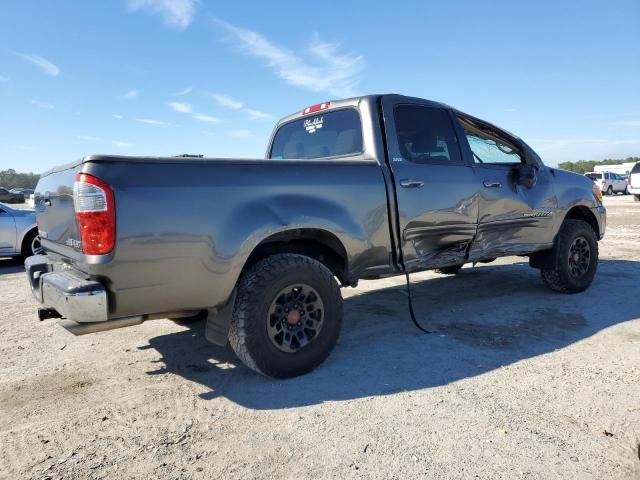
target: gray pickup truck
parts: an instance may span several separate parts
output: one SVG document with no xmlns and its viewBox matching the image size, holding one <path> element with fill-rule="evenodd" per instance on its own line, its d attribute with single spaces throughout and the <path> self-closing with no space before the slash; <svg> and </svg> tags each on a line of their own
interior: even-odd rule
<svg viewBox="0 0 640 480">
<path fill-rule="evenodd" d="M 223 346 L 228 340 L 240 359 L 250 368 L 265 375 L 283 378 L 304 374 L 319 365 L 334 348 L 341 328 L 342 304 L 340 286 L 355 286 L 358 280 L 386 277 L 437 268 L 443 274 L 456 274 L 465 263 L 488 262 L 502 256 L 526 256 L 552 290 L 567 293 L 581 292 L 591 284 L 598 265 L 598 240 L 604 236 L 606 213 L 600 194 L 587 177 L 545 166 L 537 154 L 520 138 L 484 121 L 440 103 L 398 95 L 375 95 L 316 104 L 277 122 L 264 159 L 162 158 L 93 155 L 43 173 L 34 195 L 42 243 L 47 255 L 32 256 L 25 262 L 27 278 L 40 305 L 39 318 L 63 318 L 64 327 L 77 335 L 135 325 L 154 318 L 206 317 L 206 338 Z"/>
</svg>

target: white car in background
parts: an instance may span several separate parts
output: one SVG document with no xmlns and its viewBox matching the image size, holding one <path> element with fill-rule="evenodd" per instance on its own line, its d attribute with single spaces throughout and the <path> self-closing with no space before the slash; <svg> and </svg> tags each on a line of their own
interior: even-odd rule
<svg viewBox="0 0 640 480">
<path fill-rule="evenodd" d="M 588 172 L 584 175 L 589 178 L 599 187 L 603 194 L 608 195 L 612 195 L 615 193 L 626 193 L 627 189 L 627 182 L 618 174 L 611 172 Z"/>
<path fill-rule="evenodd" d="M 635 201 L 640 201 L 640 163 L 638 161 L 632 169 L 629 175 L 627 191 L 634 196 Z"/>
<path fill-rule="evenodd" d="M 27 257 L 43 253 L 36 223 L 35 212 L 32 210 L 21 210 L 10 208 L 6 204 L 0 203 L 0 257 L 6 256 L 17 257 Z"/>
</svg>

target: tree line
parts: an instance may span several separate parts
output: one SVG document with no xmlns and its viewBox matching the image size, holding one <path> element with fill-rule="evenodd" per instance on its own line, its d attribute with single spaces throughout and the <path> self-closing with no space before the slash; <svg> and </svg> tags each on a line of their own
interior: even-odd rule
<svg viewBox="0 0 640 480">
<path fill-rule="evenodd" d="M 634 163 L 640 162 L 640 157 L 628 157 L 625 159 L 608 159 L 597 161 L 585 160 L 581 160 L 574 162 L 570 162 L 570 161 L 559 163 L 559 168 L 583 174 L 587 172 L 594 171 L 594 167 L 597 165 L 612 165 L 631 162 Z"/>
<path fill-rule="evenodd" d="M 0 187 L 3 187 L 7 189 L 20 188 L 34 189 L 35 188 L 39 178 L 39 174 L 29 173 L 19 173 L 12 169 L 0 170 Z"/>
</svg>

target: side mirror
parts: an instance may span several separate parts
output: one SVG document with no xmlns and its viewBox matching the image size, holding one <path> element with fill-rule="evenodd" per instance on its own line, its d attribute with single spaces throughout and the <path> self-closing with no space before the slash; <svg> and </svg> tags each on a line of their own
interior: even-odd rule
<svg viewBox="0 0 640 480">
<path fill-rule="evenodd" d="M 519 164 L 516 170 L 516 178 L 517 182 L 527 188 L 532 188 L 536 185 L 537 181 L 537 169 L 534 165 L 528 164 Z"/>
</svg>

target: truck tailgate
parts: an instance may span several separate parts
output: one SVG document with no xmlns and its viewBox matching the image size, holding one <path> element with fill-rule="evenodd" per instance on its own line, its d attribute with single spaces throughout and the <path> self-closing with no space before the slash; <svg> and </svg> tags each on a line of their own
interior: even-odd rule
<svg viewBox="0 0 640 480">
<path fill-rule="evenodd" d="M 81 169 L 81 164 L 79 163 L 43 174 L 40 179 L 36 188 L 35 197 L 36 214 L 40 233 L 44 247 L 65 255 L 75 256 L 81 254 L 79 230 L 76 223 L 73 196 L 73 187 L 76 174 Z"/>
</svg>

